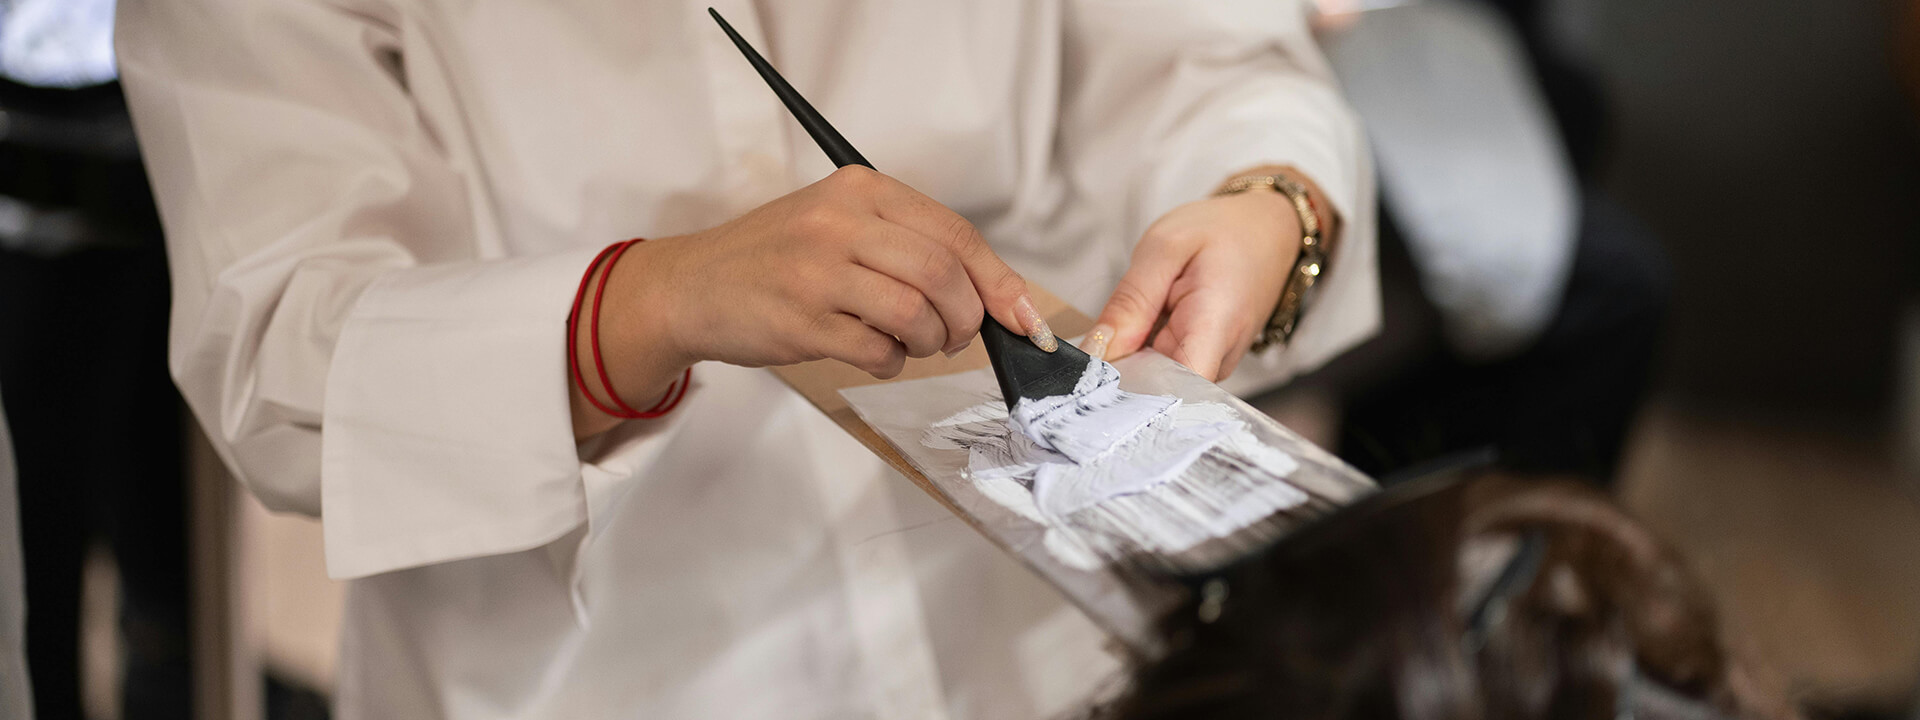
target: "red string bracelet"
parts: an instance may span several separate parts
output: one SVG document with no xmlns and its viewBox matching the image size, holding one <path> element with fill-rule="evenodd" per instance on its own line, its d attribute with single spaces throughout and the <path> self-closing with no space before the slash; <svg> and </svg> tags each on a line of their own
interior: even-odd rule
<svg viewBox="0 0 1920 720">
<path fill-rule="evenodd" d="M 684 395 L 690 382 L 690 367 L 683 375 L 681 379 L 670 385 L 662 399 L 647 411 L 637 411 L 624 403 L 613 389 L 602 358 L 599 339 L 599 312 L 603 295 L 610 276 L 619 259 L 631 246 L 644 241 L 644 238 L 636 238 L 616 245 L 607 261 L 607 271 L 603 273 L 596 287 L 591 312 L 590 345 L 595 367 L 601 381 L 613 402 L 623 412 L 615 416 L 630 418 L 657 418 L 671 411 Z"/>
<path fill-rule="evenodd" d="M 610 245 L 599 253 L 590 264 L 582 278 L 568 317 L 568 354 L 570 373 L 575 385 L 594 407 L 606 412 L 606 408 L 599 403 L 586 383 L 580 367 L 577 349 L 578 343 L 578 322 L 581 306 L 585 298 L 587 286 L 596 270 L 615 247 Z"/>
<path fill-rule="evenodd" d="M 640 419 L 661 417 L 673 410 L 684 396 L 690 384 L 690 368 L 678 379 L 671 383 L 660 401 L 646 411 L 636 411 L 619 398 L 606 371 L 599 345 L 599 310 L 607 280 L 619 258 L 629 247 L 645 239 L 638 238 L 609 246 L 596 256 L 583 276 L 568 318 L 569 341 L 568 345 L 569 365 L 574 381 L 591 405 L 603 413 L 623 419 Z M 588 385 L 580 366 L 578 355 L 578 326 L 581 307 L 586 297 L 586 289 L 594 274 L 604 263 L 607 267 L 595 289 L 590 315 L 590 345 L 596 373 L 615 407 L 609 407 L 598 399 Z"/>
</svg>

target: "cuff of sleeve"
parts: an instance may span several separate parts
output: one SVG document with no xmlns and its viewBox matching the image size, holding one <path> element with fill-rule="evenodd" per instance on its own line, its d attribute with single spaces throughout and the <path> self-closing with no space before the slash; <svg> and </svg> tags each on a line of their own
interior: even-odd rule
<svg viewBox="0 0 1920 720">
<path fill-rule="evenodd" d="M 372 283 L 357 301 L 340 333 L 328 379 L 324 408 L 321 473 L 322 505 L 329 575 L 350 578 L 433 563 L 525 550 L 547 544 L 587 522 L 589 502 L 571 426 L 564 323 L 581 274 L 599 248 L 540 257 L 419 267 L 393 272 Z"/>
<path fill-rule="evenodd" d="M 1344 222 L 1355 222 L 1364 196 L 1372 194 L 1369 163 L 1356 121 L 1329 89 L 1306 78 L 1280 77 L 1249 84 L 1234 91 L 1241 101 L 1224 97 L 1206 124 L 1187 126 L 1170 139 L 1161 155 L 1179 161 L 1162 163 L 1143 193 L 1138 227 L 1144 228 L 1179 205 L 1205 198 L 1233 174 L 1262 165 L 1290 165 L 1315 181 Z M 1272 96 L 1304 98 L 1296 103 L 1283 105 L 1263 100 Z"/>
<path fill-rule="evenodd" d="M 657 420 L 626 422 L 579 446 L 580 472 L 586 507 L 586 526 L 548 546 L 548 558 L 557 577 L 564 578 L 577 622 L 581 628 L 589 627 L 588 585 L 587 558 L 593 546 L 608 528 L 622 502 L 640 485 L 645 469 L 660 459 L 669 446 L 668 439 L 677 433 L 687 413 L 682 409 Z M 697 371 L 691 375 L 687 398 L 699 394 L 701 374 Z"/>
</svg>

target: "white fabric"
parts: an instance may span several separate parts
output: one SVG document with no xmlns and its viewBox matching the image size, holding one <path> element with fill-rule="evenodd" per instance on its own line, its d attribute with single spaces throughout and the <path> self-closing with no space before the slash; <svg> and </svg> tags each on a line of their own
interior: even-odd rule
<svg viewBox="0 0 1920 720">
<path fill-rule="evenodd" d="M 271 508 L 323 515 L 330 572 L 352 583 L 338 701 L 341 717 L 1034 717 L 1060 709 L 1107 667 L 1099 634 L 1052 591 L 923 497 L 765 371 L 702 364 L 683 406 L 666 420 L 631 423 L 577 449 L 569 433 L 563 323 L 578 277 L 596 248 L 627 237 L 679 234 L 716 224 L 825 175 L 832 168 L 705 14 L 706 2 L 379 0 L 128 0 L 120 13 L 120 67 L 160 203 L 175 272 L 171 364 L 178 383 L 229 466 Z M 970 217 L 1018 270 L 1091 312 L 1106 298 L 1144 224 L 1248 165 L 1290 162 L 1317 179 L 1348 219 L 1347 254 L 1292 352 L 1249 364 L 1246 383 L 1272 382 L 1354 344 L 1377 325 L 1369 181 L 1359 132 L 1334 91 L 1295 2 L 1018 3 L 734 2 L 713 3 L 878 166 Z"/>
<path fill-rule="evenodd" d="M 31 720 L 34 715 L 25 652 L 25 618 L 24 571 L 18 510 L 17 475 L 10 432 L 4 413 L 0 411 L 0 720 Z"/>
<path fill-rule="evenodd" d="M 1380 167 L 1382 190 L 1418 269 L 1423 287 L 1439 309 L 1448 341 L 1467 358 L 1490 360 L 1522 350 L 1540 334 L 1557 312 L 1571 265 L 1579 212 L 1577 180 L 1519 40 L 1496 12 L 1478 1 L 1431 0 L 1418 4 L 1366 13 L 1327 41 L 1336 74 L 1369 127 Z"/>
</svg>

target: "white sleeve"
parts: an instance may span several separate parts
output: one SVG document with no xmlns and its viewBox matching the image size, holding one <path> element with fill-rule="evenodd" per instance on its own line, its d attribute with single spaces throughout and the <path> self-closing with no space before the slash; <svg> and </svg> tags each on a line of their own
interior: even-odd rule
<svg viewBox="0 0 1920 720">
<path fill-rule="evenodd" d="M 1421 289 L 1439 311 L 1443 331 L 1455 351 L 1469 361 L 1484 362 L 1512 356 L 1533 344 L 1557 314 L 1571 268 L 1579 227 L 1580 185 L 1518 34 L 1497 10 L 1482 3 L 1435 2 L 1373 14 L 1343 31 L 1327 48 L 1352 103 L 1367 115 L 1380 169 L 1382 190 L 1418 273 Z"/>
<path fill-rule="evenodd" d="M 1133 242 L 1155 220 L 1178 205 L 1205 197 L 1232 173 L 1261 164 L 1292 165 L 1318 183 L 1344 222 L 1339 248 L 1312 308 L 1304 316 L 1290 345 L 1246 358 L 1223 386 L 1240 394 L 1258 392 L 1320 365 L 1375 333 L 1380 322 L 1373 179 L 1362 128 L 1343 100 L 1306 24 L 1306 3 L 1296 0 L 1074 0 L 1067 3 L 1062 145 L 1075 185 L 1092 198 L 1106 198 L 1128 221 L 1127 242 Z"/>
<path fill-rule="evenodd" d="M 449 160 L 407 93 L 395 15 L 382 4 L 293 0 L 131 0 L 121 3 L 116 41 L 124 84 L 163 216 L 174 283 L 169 365 L 178 385 L 230 469 L 271 509 L 323 515 L 330 574 L 349 577 L 546 545 L 586 523 L 592 502 L 582 476 L 633 475 L 658 448 L 659 433 L 622 431 L 616 470 L 582 463 L 571 433 L 564 319 L 592 250 L 508 260 L 476 238 L 468 180 Z"/>
</svg>

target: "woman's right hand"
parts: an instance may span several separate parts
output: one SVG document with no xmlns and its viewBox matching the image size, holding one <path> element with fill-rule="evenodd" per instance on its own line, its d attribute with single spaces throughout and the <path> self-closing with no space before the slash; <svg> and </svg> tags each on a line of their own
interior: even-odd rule
<svg viewBox="0 0 1920 720">
<path fill-rule="evenodd" d="M 607 368 L 621 397 L 632 403 L 650 403 L 683 368 L 706 359 L 744 366 L 776 366 L 827 358 L 841 360 L 883 379 L 899 374 L 906 358 L 962 350 L 977 332 L 985 311 L 1008 327 L 1020 329 L 1051 351 L 1054 339 L 1033 306 L 1023 279 L 997 256 L 971 224 L 944 206 L 885 175 L 855 165 L 760 207 L 731 222 L 689 235 L 650 240 L 631 247 L 612 270 L 603 302 L 601 340 Z"/>
</svg>

